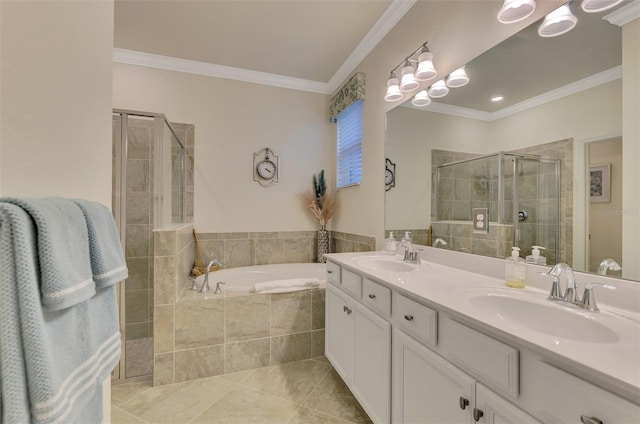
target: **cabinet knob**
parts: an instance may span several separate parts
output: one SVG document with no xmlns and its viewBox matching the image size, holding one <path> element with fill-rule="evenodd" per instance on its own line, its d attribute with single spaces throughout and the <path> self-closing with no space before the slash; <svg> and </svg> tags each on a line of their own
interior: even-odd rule
<svg viewBox="0 0 640 424">
<path fill-rule="evenodd" d="M 327 270 L 328 275 L 329 274 L 332 274 L 334 272 L 331 270 Z"/>
<path fill-rule="evenodd" d="M 343 311 L 347 313 L 347 315 L 350 315 L 352 312 L 352 310 L 346 306 L 343 306 Z"/>
<path fill-rule="evenodd" d="M 411 315 L 404 315 L 404 319 L 408 321 L 411 321 L 415 318 Z"/>
<path fill-rule="evenodd" d="M 603 421 L 595 417 L 590 417 L 583 415 L 582 415 L 580 419 L 583 424 L 603 424 Z"/>
<path fill-rule="evenodd" d="M 374 294 L 370 294 L 367 296 L 371 299 L 375 299 L 376 297 L 376 295 Z"/>
<path fill-rule="evenodd" d="M 460 409 L 465 410 L 466 408 L 469 404 L 469 400 L 461 396 L 459 399 L 459 403 Z"/>
<path fill-rule="evenodd" d="M 477 408 L 474 408 L 473 411 L 473 418 L 477 423 L 484 414 L 482 410 Z"/>
</svg>

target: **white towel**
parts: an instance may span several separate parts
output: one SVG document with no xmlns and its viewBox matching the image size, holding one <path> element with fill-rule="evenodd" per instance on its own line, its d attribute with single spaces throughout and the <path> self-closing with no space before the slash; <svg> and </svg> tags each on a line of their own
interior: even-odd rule
<svg viewBox="0 0 640 424">
<path fill-rule="evenodd" d="M 294 279 L 278 280 L 255 284 L 255 293 L 282 293 L 317 288 L 320 286 L 320 279 L 316 278 L 298 278 Z"/>
</svg>

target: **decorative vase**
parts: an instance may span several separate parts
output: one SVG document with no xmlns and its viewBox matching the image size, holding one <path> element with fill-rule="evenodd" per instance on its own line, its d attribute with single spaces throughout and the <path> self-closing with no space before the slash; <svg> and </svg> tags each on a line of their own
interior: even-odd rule
<svg viewBox="0 0 640 424">
<path fill-rule="evenodd" d="M 318 230 L 317 239 L 318 263 L 325 263 L 327 259 L 322 256 L 326 253 L 329 253 L 329 244 L 330 240 L 329 235 L 329 230 L 328 232 L 323 225 L 322 229 Z"/>
</svg>

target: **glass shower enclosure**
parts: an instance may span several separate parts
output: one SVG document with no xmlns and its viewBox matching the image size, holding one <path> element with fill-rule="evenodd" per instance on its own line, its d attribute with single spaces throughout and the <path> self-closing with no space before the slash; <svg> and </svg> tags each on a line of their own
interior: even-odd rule
<svg viewBox="0 0 640 424">
<path fill-rule="evenodd" d="M 449 233 L 454 249 L 496 257 L 509 256 L 512 245 L 521 248 L 521 258 L 530 254 L 532 245 L 545 247 L 543 254 L 547 259 L 547 264 L 553 264 L 561 260 L 560 243 L 561 224 L 560 217 L 560 161 L 533 155 L 499 152 L 499 153 L 462 160 L 441 165 L 435 169 L 435 215 L 437 224 L 448 223 Z M 489 234 L 478 234 L 471 231 L 472 208 L 488 208 L 489 224 Z"/>
<path fill-rule="evenodd" d="M 185 150 L 184 141 L 179 139 L 165 115 L 124 110 L 113 110 L 113 155 L 112 208 L 120 233 L 130 277 L 119 288 L 119 309 L 123 348 L 120 365 L 113 376 L 120 379 L 152 374 L 153 361 L 153 230 L 184 222 Z"/>
</svg>

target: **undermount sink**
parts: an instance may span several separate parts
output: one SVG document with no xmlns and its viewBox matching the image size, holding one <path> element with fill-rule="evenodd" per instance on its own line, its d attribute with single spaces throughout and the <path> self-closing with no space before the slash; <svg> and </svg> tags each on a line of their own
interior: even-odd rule
<svg viewBox="0 0 640 424">
<path fill-rule="evenodd" d="M 354 262 L 361 267 L 370 269 L 374 271 L 401 272 L 409 272 L 416 269 L 416 265 L 402 261 L 402 260 L 395 257 L 368 256 L 355 259 Z"/>
<path fill-rule="evenodd" d="M 553 337 L 591 343 L 617 343 L 620 339 L 619 334 L 610 327 L 613 320 L 624 318 L 613 318 L 602 312 L 593 313 L 569 305 L 565 305 L 547 300 L 544 296 L 528 292 L 521 292 L 511 289 L 494 289 L 463 289 L 458 293 L 468 306 L 478 311 L 504 321 L 507 325 L 520 327 Z"/>
</svg>

